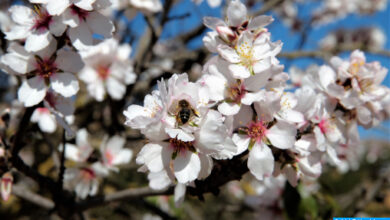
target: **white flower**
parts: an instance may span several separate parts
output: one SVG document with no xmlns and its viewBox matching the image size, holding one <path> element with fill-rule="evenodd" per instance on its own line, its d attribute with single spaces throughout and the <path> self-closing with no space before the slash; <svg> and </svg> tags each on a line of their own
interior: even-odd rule
<svg viewBox="0 0 390 220">
<path fill-rule="evenodd" d="M 211 51 L 215 53 L 216 47 L 220 44 L 226 44 L 230 46 L 234 46 L 238 38 L 242 32 L 247 30 L 252 32 L 256 35 L 262 32 L 266 32 L 267 31 L 264 27 L 273 21 L 272 17 L 262 15 L 248 20 L 247 10 L 244 4 L 243 4 L 238 0 L 234 0 L 230 2 L 227 11 L 227 24 L 222 20 L 218 18 L 210 17 L 205 17 L 202 22 L 208 27 L 217 32 L 213 32 L 204 38 L 204 42 L 208 44 L 207 48 Z"/>
<path fill-rule="evenodd" d="M 162 5 L 160 0 L 127 0 L 131 3 L 129 4 L 134 7 L 143 11 L 155 13 L 161 11 L 162 9 Z"/>
<path fill-rule="evenodd" d="M 49 109 L 45 108 L 37 108 L 33 113 L 33 114 L 31 117 L 31 121 L 33 122 L 37 122 L 39 127 L 43 132 L 52 133 L 56 130 L 56 122 L 55 117 L 51 114 Z"/>
<path fill-rule="evenodd" d="M 48 88 L 52 88 L 57 93 L 65 97 L 69 97 L 75 95 L 79 89 L 78 79 L 72 74 L 77 72 L 82 68 L 83 64 L 80 57 L 77 53 L 65 49 L 61 49 L 55 52 L 56 44 L 53 43 L 43 50 L 33 53 L 26 52 L 23 47 L 17 44 L 12 44 L 8 49 L 8 53 L 1 57 L 1 62 L 17 73 L 24 74 L 31 77 L 24 81 L 18 91 L 18 99 L 27 107 L 35 105 L 42 101 L 46 95 Z"/>
<path fill-rule="evenodd" d="M 282 43 L 280 42 L 272 43 L 269 39 L 269 34 L 264 32 L 257 36 L 246 30 L 239 38 L 237 44 L 234 48 L 223 44 L 218 46 L 217 50 L 220 55 L 221 56 L 230 63 L 229 68 L 234 78 L 240 78 L 242 79 L 250 77 L 251 75 L 262 74 L 270 69 L 272 65 L 276 62 L 272 59 L 281 51 Z"/>
<path fill-rule="evenodd" d="M 7 172 L 3 174 L 0 181 L 0 187 L 1 195 L 3 200 L 6 201 L 8 200 L 11 194 L 13 182 L 13 177 L 11 173 L 9 172 Z"/>
<path fill-rule="evenodd" d="M 145 97 L 145 107 L 137 106 L 130 106 L 125 114 L 128 118 L 127 124 L 140 129 L 152 141 L 143 147 L 137 158 L 136 162 L 145 166 L 146 169 L 153 173 L 164 171 L 173 183 L 176 179 L 179 183 L 186 184 L 195 180 L 205 178 L 210 174 L 213 163 L 211 157 L 218 159 L 225 159 L 233 157 L 236 153 L 236 148 L 230 137 L 228 128 L 224 123 L 224 119 L 220 113 L 216 111 L 207 109 L 208 100 L 207 90 L 203 89 L 201 85 L 189 82 L 186 74 L 172 76 L 167 83 L 159 82 L 159 92 L 154 92 L 152 96 Z"/>
<path fill-rule="evenodd" d="M 65 156 L 66 158 L 76 162 L 81 163 L 86 162 L 89 157 L 93 151 L 93 149 L 89 142 L 88 138 L 88 134 L 86 129 L 81 129 L 77 131 L 76 140 L 76 145 L 68 143 L 65 144 Z M 62 147 L 61 145 L 60 148 Z"/>
<path fill-rule="evenodd" d="M 282 71 L 283 66 L 272 66 L 269 70 L 262 73 L 251 76 L 245 79 L 237 79 L 233 77 L 229 69 L 228 70 L 229 63 L 218 57 L 214 57 L 205 65 L 204 70 L 206 74 L 197 82 L 206 85 L 209 91 L 210 100 L 222 102 L 218 106 L 218 110 L 225 115 L 234 115 L 238 113 L 242 104 L 246 105 L 250 105 L 255 101 L 259 99 L 263 96 L 263 91 L 259 90 L 267 85 L 272 74 L 276 74 Z"/>
<path fill-rule="evenodd" d="M 97 162 L 89 166 L 78 168 L 69 168 L 65 170 L 64 179 L 64 187 L 70 190 L 74 190 L 79 198 L 84 199 L 88 196 L 92 196 L 97 194 L 99 185 L 99 179 L 107 175 L 102 169 L 103 165 Z"/>
<path fill-rule="evenodd" d="M 265 177 L 271 176 L 274 169 L 274 158 L 271 149 L 268 145 L 269 144 L 279 149 L 285 150 L 293 147 L 295 140 L 295 136 L 297 132 L 296 127 L 283 121 L 278 121 L 275 123 L 271 123 L 267 121 L 262 121 L 261 116 L 254 122 L 251 115 L 238 113 L 236 120 L 241 124 L 238 134 L 233 134 L 233 140 L 240 150 L 238 151 L 243 151 L 249 148 L 248 167 L 250 171 L 257 179 L 261 180 Z M 260 111 L 256 115 L 262 115 Z"/>
<path fill-rule="evenodd" d="M 207 0 L 208 5 L 212 8 L 215 8 L 220 6 L 222 2 L 222 0 Z M 203 0 L 191 0 L 194 2 L 199 5 L 199 4 L 203 2 Z"/>
<path fill-rule="evenodd" d="M 25 45 L 25 49 L 30 52 L 34 51 L 38 51 L 48 47 L 50 43 L 53 39 L 52 35 L 57 36 L 61 36 L 64 32 L 67 26 L 63 24 L 60 17 L 51 15 L 47 12 L 45 8 L 41 7 L 42 8 L 37 7 L 34 11 L 29 8 L 25 6 L 19 5 L 15 5 L 10 8 L 11 16 L 15 24 L 6 34 L 6 39 L 11 40 L 19 40 L 26 39 Z"/>
<path fill-rule="evenodd" d="M 89 94 L 99 101 L 103 101 L 106 91 L 113 99 L 118 100 L 122 99 L 126 91 L 126 86 L 132 83 L 134 83 L 136 76 L 133 71 L 132 63 L 129 59 L 131 48 L 127 45 L 121 45 L 120 47 L 115 39 L 110 39 L 102 42 L 95 46 L 90 47 L 86 50 L 80 52 L 80 53 L 85 64 L 84 68 L 80 71 L 80 79 L 87 83 L 87 87 Z"/>
<path fill-rule="evenodd" d="M 79 50 L 85 49 L 89 46 L 96 44 L 97 40 L 93 36 L 94 33 L 104 38 L 110 38 L 115 28 L 111 20 L 99 12 L 99 10 L 109 7 L 112 3 L 108 0 L 68 0 L 59 1 L 55 0 L 31 0 L 31 2 L 45 4 L 50 15 L 61 15 L 63 24 L 69 26 L 67 33 L 74 47 Z"/>
<path fill-rule="evenodd" d="M 129 163 L 131 159 L 133 154 L 132 150 L 124 148 L 123 148 L 125 144 L 125 139 L 119 136 L 114 136 L 107 140 L 107 138 L 103 141 L 100 147 L 101 154 L 103 159 L 103 165 L 109 169 L 115 171 L 119 171 L 118 167 L 116 167 L 116 166 Z"/>
</svg>

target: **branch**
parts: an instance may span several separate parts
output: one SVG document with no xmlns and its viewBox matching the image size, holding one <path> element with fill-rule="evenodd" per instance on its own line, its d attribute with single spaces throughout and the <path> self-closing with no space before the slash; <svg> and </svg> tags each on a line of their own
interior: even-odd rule
<svg viewBox="0 0 390 220">
<path fill-rule="evenodd" d="M 266 2 L 265 2 L 260 10 L 253 14 L 255 15 L 252 16 L 258 16 L 264 14 L 270 10 L 274 7 L 283 2 L 285 0 L 270 0 Z"/>
<path fill-rule="evenodd" d="M 66 142 L 66 131 L 67 130 L 63 129 L 62 142 L 62 149 L 60 161 L 60 168 L 58 176 L 58 186 L 61 190 L 63 187 L 63 181 L 65 169 L 65 160 Z"/>
<path fill-rule="evenodd" d="M 167 195 L 171 195 L 173 192 L 173 187 L 167 188 L 169 189 L 159 190 L 154 190 L 148 187 L 144 187 L 142 188 L 133 188 L 120 191 L 110 194 L 102 196 L 95 196 L 80 202 L 76 205 L 76 209 L 80 211 L 81 211 L 94 207 L 117 201 L 129 200 L 141 198 L 151 196 Z"/>
<path fill-rule="evenodd" d="M 248 150 L 242 154 L 237 156 L 230 160 L 225 160 L 217 161 L 209 177 L 203 180 L 195 180 L 195 187 L 187 187 L 187 194 L 197 196 L 203 201 L 203 194 L 206 193 L 211 192 L 216 196 L 219 192 L 219 187 L 232 180 L 238 180 L 248 171 L 247 162 L 245 158 L 248 153 Z M 95 196 L 80 202 L 75 205 L 77 211 L 83 211 L 90 208 L 103 205 L 111 202 L 137 199 L 151 196 L 172 195 L 174 191 L 174 187 L 172 186 L 167 189 L 161 190 L 154 190 L 148 187 L 127 189 L 110 194 L 101 196 Z"/>
<path fill-rule="evenodd" d="M 43 208 L 49 210 L 53 209 L 55 205 L 53 201 L 47 198 L 41 196 L 30 191 L 24 187 L 23 186 L 15 185 L 13 186 L 12 187 L 12 193 L 17 196 L 25 200 Z"/>
<path fill-rule="evenodd" d="M 13 137 L 12 152 L 11 151 L 12 156 L 17 156 L 20 150 L 22 149 L 23 145 L 22 143 L 23 137 L 29 123 L 31 117 L 34 111 L 37 106 L 33 106 L 33 107 L 26 108 L 26 109 L 19 123 L 15 136 Z"/>
<path fill-rule="evenodd" d="M 332 56 L 342 52 L 350 52 L 357 49 L 362 49 L 360 48 L 341 48 L 341 50 L 333 51 L 322 51 L 318 50 L 312 51 L 303 51 L 284 52 L 279 54 L 278 57 L 290 59 L 294 59 L 304 57 L 319 58 L 326 59 L 331 57 Z M 365 49 L 367 50 L 362 50 L 363 52 L 372 54 L 382 56 L 390 57 L 390 51 L 385 50 Z"/>
</svg>

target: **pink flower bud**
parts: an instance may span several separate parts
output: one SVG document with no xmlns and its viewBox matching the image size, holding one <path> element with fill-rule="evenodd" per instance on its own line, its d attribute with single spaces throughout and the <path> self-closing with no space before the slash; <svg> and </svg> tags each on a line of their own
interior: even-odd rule
<svg viewBox="0 0 390 220">
<path fill-rule="evenodd" d="M 9 198 L 11 194 L 13 181 L 13 178 L 10 172 L 8 172 L 2 175 L 0 186 L 1 190 L 1 195 L 4 201 L 7 201 Z"/>
</svg>

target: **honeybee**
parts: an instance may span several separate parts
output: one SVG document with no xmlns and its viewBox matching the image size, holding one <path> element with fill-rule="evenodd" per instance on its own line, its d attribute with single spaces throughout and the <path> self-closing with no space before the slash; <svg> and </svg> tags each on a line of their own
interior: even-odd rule
<svg viewBox="0 0 390 220">
<path fill-rule="evenodd" d="M 178 101 L 178 105 L 177 109 L 176 120 L 178 122 L 178 126 L 180 126 L 184 125 L 188 122 L 189 122 L 192 117 L 194 116 L 198 117 L 198 115 L 195 110 L 191 107 L 190 103 L 186 100 L 182 99 L 183 100 Z"/>
</svg>

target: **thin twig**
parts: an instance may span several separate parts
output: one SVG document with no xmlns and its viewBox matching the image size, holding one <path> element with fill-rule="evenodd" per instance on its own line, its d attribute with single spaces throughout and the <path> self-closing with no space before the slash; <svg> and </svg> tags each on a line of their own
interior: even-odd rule
<svg viewBox="0 0 390 220">
<path fill-rule="evenodd" d="M 22 186 L 17 185 L 13 185 L 12 188 L 12 193 L 17 196 L 36 205 L 48 210 L 49 210 L 53 209 L 55 205 L 53 201 L 40 195 L 34 193 Z"/>
<path fill-rule="evenodd" d="M 305 57 L 318 58 L 327 59 L 336 54 L 342 52 L 350 52 L 357 49 L 361 49 L 359 48 L 341 48 L 341 50 L 335 51 L 322 51 L 318 50 L 312 51 L 300 51 L 284 52 L 279 54 L 278 57 L 286 58 L 289 59 L 293 59 Z M 364 52 L 376 55 L 390 57 L 390 51 L 384 50 L 379 50 L 370 49 L 366 50 L 361 50 Z"/>
<path fill-rule="evenodd" d="M 270 10 L 283 1 L 285 0 L 270 0 L 266 2 L 265 2 L 261 8 L 260 10 L 255 13 L 254 12 L 254 16 L 258 16 L 264 14 Z"/>
<path fill-rule="evenodd" d="M 62 189 L 63 187 L 63 181 L 65 169 L 65 161 L 66 143 L 66 131 L 67 130 L 63 129 L 62 142 L 62 148 L 60 162 L 60 167 L 58 177 L 58 185 L 59 189 Z"/>
<path fill-rule="evenodd" d="M 141 188 L 133 188 L 120 191 L 110 194 L 102 196 L 98 196 L 82 201 L 76 205 L 78 210 L 81 211 L 88 209 L 92 207 L 103 205 L 112 202 L 125 200 L 129 200 L 151 196 L 165 195 L 169 195 L 173 193 L 173 187 L 167 188 L 169 189 L 159 190 L 154 190 L 148 187 L 145 187 Z"/>
</svg>

